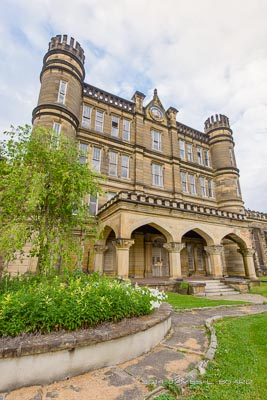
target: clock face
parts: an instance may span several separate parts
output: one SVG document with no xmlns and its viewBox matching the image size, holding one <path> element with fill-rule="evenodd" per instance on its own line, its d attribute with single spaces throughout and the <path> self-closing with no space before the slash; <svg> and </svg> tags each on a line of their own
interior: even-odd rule
<svg viewBox="0 0 267 400">
<path fill-rule="evenodd" d="M 160 108 L 155 106 L 152 106 L 150 109 L 151 116 L 156 119 L 161 119 L 163 118 L 163 114 Z"/>
</svg>

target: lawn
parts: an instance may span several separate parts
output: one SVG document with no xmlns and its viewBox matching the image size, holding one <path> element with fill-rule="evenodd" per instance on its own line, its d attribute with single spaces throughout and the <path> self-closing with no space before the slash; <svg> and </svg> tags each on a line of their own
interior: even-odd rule
<svg viewBox="0 0 267 400">
<path fill-rule="evenodd" d="M 247 304 L 246 303 L 241 301 L 219 300 L 212 300 L 204 298 L 191 296 L 189 295 L 183 295 L 171 292 L 167 292 L 168 296 L 168 303 L 172 305 L 175 309 L 176 310 L 204 307 L 212 307 L 222 305 L 223 305 Z M 266 284 L 266 288 L 267 290 L 267 286 Z"/>
<path fill-rule="evenodd" d="M 255 294 L 259 294 L 263 296 L 267 297 L 267 282 L 262 281 L 264 282 L 259 286 L 256 286 L 250 289 L 250 293 Z"/>
<path fill-rule="evenodd" d="M 206 374 L 197 380 L 192 382 L 187 393 L 177 398 L 185 400 L 202 400 L 206 399 L 213 400 L 261 400 L 267 398 L 267 359 L 266 355 L 267 347 L 267 314 L 242 317 L 236 319 L 230 318 L 225 319 L 215 324 L 218 341 L 218 348 L 214 360 L 210 362 Z"/>
</svg>

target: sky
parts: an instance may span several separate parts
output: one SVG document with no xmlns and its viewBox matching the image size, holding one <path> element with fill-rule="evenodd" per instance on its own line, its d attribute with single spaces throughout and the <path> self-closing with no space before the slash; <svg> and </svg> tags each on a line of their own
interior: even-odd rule
<svg viewBox="0 0 267 400">
<path fill-rule="evenodd" d="M 267 0 L 72 0 L 0 0 L 0 33 L 1 37 L 0 54 L 0 136 L 12 126 L 30 124 L 32 110 L 37 104 L 40 85 L 39 79 L 43 57 L 47 50 L 50 38 L 57 34 L 67 34 L 79 41 L 85 52 L 86 82 L 130 100 L 136 90 L 146 93 L 146 102 L 150 101 L 155 87 L 165 108 L 172 106 L 179 110 L 177 120 L 203 132 L 205 119 L 217 113 L 225 114 L 229 117 L 234 136 L 237 164 L 240 171 L 240 180 L 243 199 L 248 209 L 267 212 Z"/>
</svg>

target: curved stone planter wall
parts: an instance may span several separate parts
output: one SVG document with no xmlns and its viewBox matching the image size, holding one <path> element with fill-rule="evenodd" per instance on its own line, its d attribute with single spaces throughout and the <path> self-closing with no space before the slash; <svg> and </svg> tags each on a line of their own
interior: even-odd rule
<svg viewBox="0 0 267 400">
<path fill-rule="evenodd" d="M 68 333 L 35 336 L 31 335 L 18 338 L 1 338 L 0 343 L 0 369 L 1 373 L 0 386 L 0 392 L 9 391 L 24 386 L 49 383 L 69 377 L 85 373 L 91 370 L 113 365 L 130 360 L 149 351 L 159 343 L 171 328 L 171 307 L 167 304 L 162 304 L 160 308 L 150 315 L 122 321 L 116 324 L 106 323 L 97 328 Z"/>
</svg>

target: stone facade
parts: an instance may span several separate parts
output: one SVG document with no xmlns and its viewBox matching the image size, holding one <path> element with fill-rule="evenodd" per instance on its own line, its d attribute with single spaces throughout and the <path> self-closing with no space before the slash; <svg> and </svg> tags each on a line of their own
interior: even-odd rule
<svg viewBox="0 0 267 400">
<path fill-rule="evenodd" d="M 153 98 L 144 106 L 145 95 L 137 90 L 129 101 L 85 82 L 84 53 L 80 45 L 71 38 L 69 43 L 66 35 L 59 35 L 51 39 L 41 74 L 41 89 L 37 107 L 33 111 L 33 125 L 41 125 L 54 130 L 59 135 L 61 130 L 76 138 L 83 153 L 81 160 L 108 178 L 102 183 L 104 194 L 95 199 L 89 196 L 88 205 L 97 216 L 103 236 L 94 246 L 85 246 L 84 268 L 122 277 L 157 277 L 180 278 L 184 276 L 235 276 L 256 277 L 255 266 L 267 265 L 267 215 L 245 210 L 240 189 L 239 174 L 235 159 L 233 135 L 228 118 L 223 115 L 216 115 L 206 119 L 203 133 L 177 121 L 177 108 L 169 107 L 166 111 L 155 88 Z"/>
</svg>

